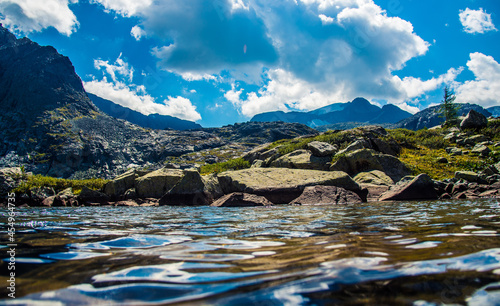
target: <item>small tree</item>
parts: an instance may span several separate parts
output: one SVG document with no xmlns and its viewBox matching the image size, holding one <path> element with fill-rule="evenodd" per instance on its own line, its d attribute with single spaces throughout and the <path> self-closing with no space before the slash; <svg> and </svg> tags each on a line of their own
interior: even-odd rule
<svg viewBox="0 0 500 306">
<path fill-rule="evenodd" d="M 441 117 L 444 117 L 445 121 L 444 125 L 451 124 L 457 119 L 459 106 L 454 103 L 454 101 L 456 98 L 453 91 L 447 85 L 444 89 L 444 98 L 441 102 L 441 106 L 439 110 L 440 114 L 441 112 Z"/>
</svg>

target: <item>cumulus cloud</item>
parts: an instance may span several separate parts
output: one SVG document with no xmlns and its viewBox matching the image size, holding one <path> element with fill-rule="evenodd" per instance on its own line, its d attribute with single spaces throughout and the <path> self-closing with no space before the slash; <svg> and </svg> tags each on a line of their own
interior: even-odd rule
<svg viewBox="0 0 500 306">
<path fill-rule="evenodd" d="M 116 12 L 116 13 L 126 17 L 130 17 L 134 15 L 151 5 L 153 1 L 151 0 L 90 0 L 91 3 L 96 3 L 100 4 L 107 10 Z"/>
<path fill-rule="evenodd" d="M 89 92 L 146 115 L 153 114 L 168 115 L 191 121 L 196 121 L 201 119 L 201 115 L 196 110 L 196 106 L 193 105 L 189 99 L 182 97 L 173 97 L 169 96 L 161 102 L 157 102 L 156 99 L 147 93 L 145 86 L 141 85 L 136 85 L 132 83 L 133 79 L 134 69 L 127 62 L 122 59 L 121 54 L 115 62 L 110 64 L 109 61 L 97 60 L 94 62 L 96 69 L 103 71 L 104 75 L 101 80 L 94 79 L 84 83 L 85 90 Z M 112 80 L 107 80 L 109 76 Z"/>
<path fill-rule="evenodd" d="M 463 83 L 455 83 L 454 87 L 457 97 L 456 101 L 463 103 L 475 103 L 485 107 L 498 106 L 500 102 L 500 64 L 491 56 L 490 56 L 478 52 L 470 54 L 470 59 L 467 63 L 467 67 L 475 75 L 475 80 L 467 81 Z"/>
<path fill-rule="evenodd" d="M 27 34 L 31 32 L 37 32 L 49 27 L 53 27 L 62 34 L 69 36 L 76 31 L 79 25 L 76 17 L 69 7 L 70 3 L 77 3 L 79 0 L 46 0 L 42 1 L 38 0 L 0 0 L 0 20 L 3 24 L 14 32 Z"/>
<path fill-rule="evenodd" d="M 479 10 L 472 10 L 468 8 L 464 10 L 460 10 L 459 17 L 462 24 L 465 32 L 473 34 L 476 33 L 484 33 L 490 31 L 495 31 L 497 30 L 494 25 L 491 18 L 491 14 L 487 14 L 481 7 Z"/>
<path fill-rule="evenodd" d="M 138 26 L 134 26 L 131 30 L 131 34 L 138 42 L 144 35 L 145 37 L 146 33 L 143 29 Z"/>
</svg>

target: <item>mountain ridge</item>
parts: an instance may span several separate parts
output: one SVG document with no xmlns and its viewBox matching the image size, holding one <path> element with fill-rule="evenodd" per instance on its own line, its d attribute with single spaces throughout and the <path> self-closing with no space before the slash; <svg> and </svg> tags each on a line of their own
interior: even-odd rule
<svg viewBox="0 0 500 306">
<path fill-rule="evenodd" d="M 411 113 L 405 111 L 394 105 L 385 105 L 381 108 L 372 104 L 364 98 L 359 97 L 350 102 L 342 103 L 334 103 L 318 109 L 307 112 L 290 112 L 286 113 L 281 111 L 261 113 L 252 117 L 251 122 L 266 122 L 277 121 L 302 123 L 314 128 L 320 128 L 321 126 L 341 123 L 354 122 L 373 124 L 378 124 L 395 123 L 412 115 Z"/>
</svg>

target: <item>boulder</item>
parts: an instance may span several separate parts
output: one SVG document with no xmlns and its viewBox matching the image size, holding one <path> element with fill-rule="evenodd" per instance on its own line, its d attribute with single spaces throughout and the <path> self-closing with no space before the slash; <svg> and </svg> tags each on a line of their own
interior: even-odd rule
<svg viewBox="0 0 500 306">
<path fill-rule="evenodd" d="M 220 198 L 209 206 L 218 207 L 246 207 L 263 206 L 265 207 L 274 205 L 269 201 L 265 197 L 246 193 L 236 192 L 224 196 Z"/>
<path fill-rule="evenodd" d="M 476 144 L 472 150 L 471 153 L 476 154 L 478 154 L 482 156 L 487 156 L 491 153 L 491 149 L 490 149 L 486 146 L 482 144 Z"/>
<path fill-rule="evenodd" d="M 486 116 L 474 110 L 470 110 L 466 117 L 461 121 L 460 126 L 461 129 L 468 129 L 472 128 L 477 129 L 486 127 L 488 123 Z"/>
<path fill-rule="evenodd" d="M 434 188 L 434 184 L 431 178 L 426 174 L 420 174 L 409 181 L 407 180 L 403 180 L 397 184 L 393 186 L 378 199 L 381 201 L 391 201 L 414 200 L 431 200 L 438 199 L 438 196 Z"/>
<path fill-rule="evenodd" d="M 486 136 L 482 135 L 475 135 L 468 137 L 463 140 L 462 145 L 473 146 L 474 146 L 477 144 L 479 144 L 488 141 L 488 139 Z"/>
<path fill-rule="evenodd" d="M 306 187 L 301 195 L 289 204 L 296 205 L 322 205 L 331 204 L 335 205 L 340 204 L 358 204 L 363 202 L 361 198 L 357 194 L 353 192 L 340 187 L 332 186 L 321 186 L 312 186 Z"/>
<path fill-rule="evenodd" d="M 371 140 L 370 138 L 371 146 L 375 151 L 394 156 L 398 156 L 399 155 L 401 151 L 401 147 L 397 142 L 393 140 L 387 141 L 377 138 L 372 138 Z"/>
<path fill-rule="evenodd" d="M 458 180 L 462 179 L 468 182 L 478 182 L 479 177 L 478 173 L 471 171 L 456 171 L 455 174 L 455 178 Z"/>
<path fill-rule="evenodd" d="M 279 168 L 252 168 L 248 169 L 223 172 L 218 175 L 218 179 L 223 192 L 227 194 L 234 192 L 242 192 L 255 194 L 265 196 L 267 199 L 276 204 L 286 204 L 300 196 L 306 186 L 324 185 L 341 187 L 356 192 L 362 197 L 363 192 L 358 184 L 352 180 L 352 178 L 344 172 L 338 171 L 326 171 L 297 169 Z"/>
<path fill-rule="evenodd" d="M 321 157 L 330 156 L 334 154 L 334 153 L 338 151 L 338 147 L 325 142 L 315 141 L 313 141 L 307 144 L 307 148 L 311 151 L 314 156 Z"/>
<path fill-rule="evenodd" d="M 343 171 L 353 176 L 361 172 L 365 172 L 373 170 L 379 170 L 383 172 L 394 181 L 397 182 L 403 177 L 411 173 L 410 169 L 402 162 L 397 158 L 391 155 L 376 152 L 369 149 L 360 149 L 340 157 L 329 169 L 333 171 Z"/>
<path fill-rule="evenodd" d="M 77 198 L 73 192 L 72 186 L 59 192 L 56 196 L 58 200 L 62 203 L 62 206 L 78 206 L 79 204 Z"/>
<path fill-rule="evenodd" d="M 34 187 L 30 189 L 31 198 L 34 202 L 39 203 L 40 203 L 45 199 L 52 196 L 53 196 L 57 195 L 52 187 Z"/>
<path fill-rule="evenodd" d="M 352 179 L 359 184 L 368 184 L 386 186 L 390 186 L 394 184 L 394 181 L 388 176 L 383 172 L 378 170 L 371 170 L 373 171 L 359 173 Z"/>
<path fill-rule="evenodd" d="M 193 169 L 184 170 L 184 174 L 180 181 L 169 190 L 159 201 L 159 205 L 172 205 L 197 206 L 208 205 L 214 201 L 214 199 L 222 195 L 218 181 L 212 176 L 207 177 L 206 179 L 201 176 L 199 172 Z"/>
<path fill-rule="evenodd" d="M 110 198 L 107 194 L 94 190 L 88 188 L 84 186 L 81 191 L 77 198 L 80 202 L 97 203 L 102 203 L 107 202 L 111 199 Z"/>
<path fill-rule="evenodd" d="M 270 156 L 264 157 L 263 158 L 263 153 L 270 150 L 267 148 L 270 146 L 270 142 L 265 144 L 261 145 L 244 154 L 241 158 L 249 162 L 249 163 L 253 163 L 256 160 L 264 160 Z"/>
<path fill-rule="evenodd" d="M 319 157 L 312 155 L 310 151 L 301 149 L 302 150 L 297 150 L 280 157 L 270 163 L 269 166 L 272 167 L 298 169 L 325 170 L 328 170 L 329 166 L 330 165 L 326 165 L 331 161 L 331 157 Z"/>
<path fill-rule="evenodd" d="M 446 147 L 446 152 L 451 155 L 454 156 L 456 156 L 463 155 L 463 151 L 459 148 L 455 147 L 448 147 L 447 149 Z"/>
<path fill-rule="evenodd" d="M 168 169 L 162 168 L 135 179 L 135 185 L 137 196 L 141 198 L 159 198 L 166 194 L 173 187 L 180 181 L 183 176 L 183 171 L 178 169 Z"/>
<path fill-rule="evenodd" d="M 9 192 L 10 192 L 17 187 L 18 187 L 22 179 L 21 179 L 23 174 L 21 168 L 17 167 L 13 167 L 9 168 L 1 168 L 0 171 L 0 197 L 6 197 Z"/>
<path fill-rule="evenodd" d="M 340 156 L 348 153 L 351 152 L 362 149 L 372 149 L 370 142 L 364 139 L 358 139 L 349 145 L 344 149 L 337 152 L 336 156 Z"/>
<path fill-rule="evenodd" d="M 144 171 L 136 169 L 132 169 L 116 177 L 112 180 L 107 183 L 104 188 L 104 192 L 109 196 L 115 198 L 121 197 L 128 189 L 134 188 L 136 179 L 149 173 L 148 171 Z"/>
</svg>

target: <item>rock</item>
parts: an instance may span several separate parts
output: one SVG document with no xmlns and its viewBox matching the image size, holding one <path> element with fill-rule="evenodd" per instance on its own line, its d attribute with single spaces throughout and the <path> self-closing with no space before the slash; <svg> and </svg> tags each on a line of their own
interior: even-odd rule
<svg viewBox="0 0 500 306">
<path fill-rule="evenodd" d="M 62 203 L 62 206 L 69 206 L 73 207 L 75 206 L 79 206 L 79 203 L 73 191 L 72 187 L 70 187 L 63 190 L 56 195 L 57 199 Z"/>
<path fill-rule="evenodd" d="M 191 170 L 184 170 L 184 174 L 180 181 L 167 192 L 159 201 L 159 205 L 171 205 L 194 206 L 208 205 L 213 202 L 214 196 L 206 186 L 207 182 L 202 177 L 198 171 L 190 169 Z"/>
<path fill-rule="evenodd" d="M 56 206 L 54 202 L 55 202 L 56 198 L 56 196 L 52 196 L 45 198 L 42 202 L 42 206 L 51 207 L 52 207 Z"/>
<path fill-rule="evenodd" d="M 378 138 L 372 138 L 371 140 L 370 138 L 371 146 L 375 151 L 394 156 L 398 156 L 400 154 L 401 150 L 401 146 L 396 142 L 392 140 L 388 142 L 389 141 L 385 141 Z"/>
<path fill-rule="evenodd" d="M 477 129 L 486 127 L 488 123 L 486 116 L 474 110 L 470 110 L 466 117 L 464 118 L 460 124 L 460 128 L 463 129 L 468 129 L 472 128 Z"/>
<path fill-rule="evenodd" d="M 378 170 L 371 170 L 373 171 L 359 173 L 352 179 L 359 184 L 368 184 L 386 186 L 390 186 L 394 184 L 394 181 L 388 176 L 383 172 Z"/>
<path fill-rule="evenodd" d="M 491 150 L 487 146 L 480 144 L 476 144 L 478 145 L 475 145 L 471 152 L 471 153 L 476 154 L 478 154 L 482 156 L 487 156 L 490 154 Z"/>
<path fill-rule="evenodd" d="M 408 182 L 408 181 L 396 184 L 392 187 L 380 197 L 379 201 L 391 201 L 414 200 L 433 200 L 439 198 L 434 188 L 434 184 L 431 178 L 426 174 L 420 174 Z"/>
<path fill-rule="evenodd" d="M 266 197 L 246 193 L 236 192 L 224 196 L 219 199 L 210 205 L 216 207 L 243 207 L 264 206 L 271 206 L 274 204 L 265 198 Z"/>
<path fill-rule="evenodd" d="M 334 186 L 310 186 L 306 187 L 301 195 L 289 204 L 296 205 L 317 205 L 334 204 L 332 205 L 341 204 L 358 204 L 363 202 L 361 198 L 355 193 L 346 189 Z"/>
<path fill-rule="evenodd" d="M 264 161 L 262 160 L 254 160 L 254 161 L 251 166 L 251 168 L 260 168 L 264 166 Z"/>
<path fill-rule="evenodd" d="M 373 170 L 379 170 L 383 172 L 394 181 L 398 181 L 403 177 L 411 173 L 410 169 L 396 157 L 386 154 L 379 153 L 369 149 L 360 149 L 340 157 L 329 169 L 333 171 L 343 171 L 353 176 L 361 172 L 365 172 Z"/>
<path fill-rule="evenodd" d="M 338 151 L 338 147 L 325 142 L 315 141 L 313 141 L 307 144 L 307 148 L 311 151 L 314 156 L 321 157 L 330 156 L 334 154 L 334 153 Z"/>
<path fill-rule="evenodd" d="M 447 153 L 453 156 L 463 155 L 461 154 L 463 154 L 462 150 L 456 147 L 447 147 L 445 150 Z"/>
<path fill-rule="evenodd" d="M 57 195 L 52 187 L 34 187 L 30 189 L 31 199 L 37 203 L 41 203 L 44 199 L 53 196 Z"/>
<path fill-rule="evenodd" d="M 269 165 L 270 167 L 298 169 L 323 170 L 328 170 L 329 166 L 327 163 L 331 162 L 331 157 L 318 157 L 311 154 L 310 151 L 301 149 L 303 150 L 297 150 L 280 157 L 273 161 Z"/>
<path fill-rule="evenodd" d="M 168 169 L 162 168 L 135 179 L 135 185 L 137 196 L 141 198 L 159 198 L 166 194 L 173 187 L 180 181 L 183 176 L 183 171 L 176 169 Z"/>
<path fill-rule="evenodd" d="M 459 171 L 455 172 L 455 178 L 459 180 L 462 179 L 468 182 L 478 182 L 479 176 L 478 174 L 472 171 Z"/>
<path fill-rule="evenodd" d="M 104 192 L 111 197 L 116 198 L 122 196 L 128 189 L 133 188 L 135 184 L 135 179 L 140 176 L 137 174 L 135 169 L 132 169 L 116 177 L 112 180 L 107 183 L 104 188 Z"/>
<path fill-rule="evenodd" d="M 257 147 L 248 152 L 244 154 L 241 158 L 249 162 L 249 163 L 253 163 L 256 160 L 264 160 L 270 156 L 270 155 L 265 157 L 264 151 L 265 152 L 271 151 L 267 148 L 269 147 L 271 143 L 265 143 L 265 144 L 257 146 Z M 277 153 L 277 149 L 276 151 L 273 153 Z"/>
<path fill-rule="evenodd" d="M 17 167 L 11 167 L 9 168 L 4 168 L 0 169 L 0 198 L 4 198 L 14 189 L 19 186 L 19 185 L 22 180 L 22 176 L 23 174 L 21 168 Z"/>
<path fill-rule="evenodd" d="M 446 164 L 449 163 L 448 159 L 444 157 L 438 157 L 436 160 L 437 164 L 438 163 Z"/>
<path fill-rule="evenodd" d="M 344 149 L 337 152 L 336 156 L 340 156 L 348 153 L 351 152 L 362 149 L 372 149 L 370 142 L 364 139 L 359 139 L 349 145 Z"/>
<path fill-rule="evenodd" d="M 361 187 L 355 182 L 345 172 L 337 171 L 325 171 L 296 169 L 278 168 L 252 168 L 248 169 L 223 172 L 218 175 L 218 179 L 223 192 L 227 194 L 234 192 L 242 192 L 262 195 L 275 204 L 286 204 L 300 196 L 306 186 L 324 185 L 341 187 L 356 192 L 363 198 Z"/>
<path fill-rule="evenodd" d="M 127 190 L 123 195 L 126 200 L 130 200 L 138 198 L 137 197 L 137 193 L 135 188 L 131 188 Z"/>
<path fill-rule="evenodd" d="M 82 202 L 102 203 L 107 202 L 111 199 L 110 198 L 107 194 L 94 190 L 88 188 L 84 186 L 82 190 L 78 196 L 78 200 Z"/>
<path fill-rule="evenodd" d="M 135 207 L 140 205 L 136 202 L 131 200 L 126 200 L 122 201 L 119 201 L 114 203 L 115 206 L 122 206 Z"/>
<path fill-rule="evenodd" d="M 465 138 L 461 144 L 461 145 L 474 146 L 477 144 L 482 143 L 488 141 L 488 139 L 486 136 L 482 135 L 475 135 Z"/>
</svg>

